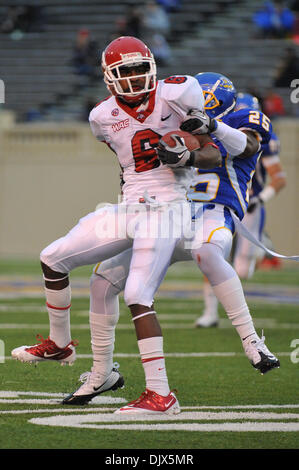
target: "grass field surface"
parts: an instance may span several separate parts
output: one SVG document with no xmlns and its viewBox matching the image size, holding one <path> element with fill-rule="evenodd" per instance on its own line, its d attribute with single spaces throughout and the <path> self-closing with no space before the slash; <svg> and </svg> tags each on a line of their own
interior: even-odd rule
<svg viewBox="0 0 299 470">
<path fill-rule="evenodd" d="M 148 417 L 143 419 L 118 417 L 112 412 L 122 404 L 136 398 L 144 391 L 145 385 L 143 369 L 139 357 L 134 328 L 128 310 L 120 297 L 121 314 L 116 333 L 115 358 L 125 379 L 125 388 L 116 392 L 103 394 L 84 407 L 63 407 L 60 402 L 64 396 L 78 388 L 80 374 L 90 369 L 92 363 L 88 317 L 89 304 L 88 289 L 89 268 L 76 269 L 72 275 L 73 295 L 71 318 L 73 339 L 80 341 L 77 350 L 78 358 L 72 367 L 62 367 L 56 363 L 42 363 L 37 366 L 10 360 L 10 351 L 17 346 L 34 344 L 36 333 L 48 337 L 48 317 L 45 307 L 42 284 L 38 262 L 2 261 L 0 272 L 0 357 L 1 384 L 0 389 L 0 449 L 9 449 L 177 449 L 299 449 L 299 269 L 291 263 L 281 270 L 257 271 L 251 281 L 243 284 L 258 333 L 263 329 L 269 349 L 279 357 L 282 367 L 262 375 L 253 368 L 244 354 L 239 337 L 220 307 L 221 322 L 218 328 L 196 329 L 192 325 L 202 311 L 202 276 L 192 263 L 181 263 L 171 268 L 157 295 L 156 307 L 164 335 L 164 347 L 170 387 L 177 389 L 182 413 L 176 416 Z"/>
</svg>

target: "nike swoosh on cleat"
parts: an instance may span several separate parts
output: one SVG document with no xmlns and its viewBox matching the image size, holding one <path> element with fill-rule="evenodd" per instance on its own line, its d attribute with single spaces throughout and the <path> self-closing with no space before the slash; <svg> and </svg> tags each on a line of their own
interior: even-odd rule
<svg viewBox="0 0 299 470">
<path fill-rule="evenodd" d="M 172 400 L 169 401 L 169 402 L 165 404 L 165 407 L 169 406 L 172 402 Z"/>
<path fill-rule="evenodd" d="M 52 354 L 48 354 L 46 351 L 44 354 L 45 359 L 46 358 L 48 358 L 57 356 L 61 354 L 61 352 L 59 352 Z"/>
<path fill-rule="evenodd" d="M 169 115 L 165 117 L 161 117 L 161 121 L 164 121 L 168 119 L 172 114 L 171 112 Z"/>
<path fill-rule="evenodd" d="M 108 379 L 105 381 L 105 382 L 98 387 L 93 387 L 93 388 L 95 392 L 99 390 L 101 388 L 107 383 Z"/>
</svg>

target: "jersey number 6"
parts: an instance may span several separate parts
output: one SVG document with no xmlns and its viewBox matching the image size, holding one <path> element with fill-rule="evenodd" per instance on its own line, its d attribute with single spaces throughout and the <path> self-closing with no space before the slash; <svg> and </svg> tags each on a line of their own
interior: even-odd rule
<svg viewBox="0 0 299 470">
<path fill-rule="evenodd" d="M 161 136 L 157 133 L 150 129 L 143 130 L 137 131 L 132 139 L 131 146 L 132 144 L 132 151 L 135 162 L 135 171 L 138 173 L 147 171 L 151 170 L 160 166 L 160 161 L 157 156 L 155 149 L 158 146 L 159 140 Z"/>
</svg>

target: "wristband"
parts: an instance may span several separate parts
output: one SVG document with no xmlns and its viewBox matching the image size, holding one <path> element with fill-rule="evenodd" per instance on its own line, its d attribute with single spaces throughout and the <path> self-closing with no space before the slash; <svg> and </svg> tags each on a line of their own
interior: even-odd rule
<svg viewBox="0 0 299 470">
<path fill-rule="evenodd" d="M 213 142 L 208 142 L 204 144 L 202 148 L 204 148 L 209 145 L 210 145 L 215 148 L 218 149 L 220 148 Z"/>
<path fill-rule="evenodd" d="M 268 184 L 259 194 L 259 199 L 264 203 L 268 201 L 274 197 L 276 193 L 276 192 L 273 186 L 269 185 Z"/>
</svg>

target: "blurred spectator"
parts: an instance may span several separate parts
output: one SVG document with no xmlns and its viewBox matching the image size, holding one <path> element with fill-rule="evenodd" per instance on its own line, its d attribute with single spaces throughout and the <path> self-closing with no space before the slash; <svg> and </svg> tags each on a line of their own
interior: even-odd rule
<svg viewBox="0 0 299 470">
<path fill-rule="evenodd" d="M 75 45 L 73 49 L 73 53 L 72 57 L 71 62 L 75 69 L 75 72 L 79 75 L 87 76 L 91 79 L 98 78 L 98 73 L 99 61 L 97 51 L 98 53 L 98 48 L 96 42 L 90 39 L 90 33 L 88 29 L 80 29 L 78 32 Z"/>
<path fill-rule="evenodd" d="M 160 34 L 166 38 L 170 30 L 170 22 L 169 18 L 167 14 L 162 7 L 158 5 L 157 1 L 150 1 L 145 4 L 143 12 L 143 26 L 144 30 L 143 34 L 149 37 L 155 33 Z"/>
<path fill-rule="evenodd" d="M 13 32 L 16 28 L 17 23 L 20 10 L 20 7 L 19 7 L 12 6 L 7 8 L 7 10 L 6 15 L 0 26 L 0 32 L 3 33 L 9 33 Z"/>
<path fill-rule="evenodd" d="M 294 43 L 299 45 L 299 0 L 294 0 L 290 2 L 290 7 L 293 12 L 295 16 L 295 18 L 294 29 L 292 38 L 294 42 Z"/>
<path fill-rule="evenodd" d="M 115 26 L 116 28 L 115 37 L 124 36 L 134 36 L 140 39 L 142 26 L 143 16 L 140 8 L 134 5 L 128 7 L 126 15 L 121 17 L 117 18 Z"/>
<path fill-rule="evenodd" d="M 171 27 L 168 15 L 162 7 L 155 1 L 148 1 L 145 5 L 143 11 L 143 33 L 142 38 L 147 43 L 159 65 L 166 65 L 170 58 L 170 48 L 168 44 L 167 37 L 170 32 Z"/>
<path fill-rule="evenodd" d="M 293 12 L 283 2 L 276 2 L 266 1 L 263 5 L 253 16 L 253 21 L 259 33 L 265 38 L 284 38 L 292 34 L 294 28 L 295 20 L 295 16 Z"/>
<path fill-rule="evenodd" d="M 157 65 L 162 66 L 166 66 L 171 58 L 171 53 L 170 48 L 167 42 L 164 37 L 160 34 L 154 34 L 152 38 L 149 41 L 148 45 L 155 58 Z"/>
<path fill-rule="evenodd" d="M 286 114 L 283 102 L 282 97 L 272 89 L 269 89 L 266 93 L 263 99 L 263 112 L 271 119 L 275 119 L 276 117 L 283 116 Z"/>
<path fill-rule="evenodd" d="M 31 108 L 27 110 L 25 117 L 25 121 L 28 122 L 38 122 L 42 120 L 43 120 L 43 116 L 41 112 L 38 108 Z"/>
<path fill-rule="evenodd" d="M 162 6 L 164 10 L 168 13 L 179 11 L 181 8 L 181 0 L 157 0 L 157 3 Z"/>
<path fill-rule="evenodd" d="M 285 55 L 279 65 L 274 82 L 274 87 L 289 87 L 292 80 L 299 77 L 299 66 L 295 48 L 287 47 Z"/>
<path fill-rule="evenodd" d="M 42 7 L 38 6 L 28 5 L 29 6 L 23 5 L 25 6 L 11 6 L 7 8 L 6 16 L 0 26 L 0 32 L 9 34 L 17 31 L 25 33 L 28 32 L 39 32 L 43 31 L 44 27 L 44 18 L 43 14 Z"/>
</svg>

